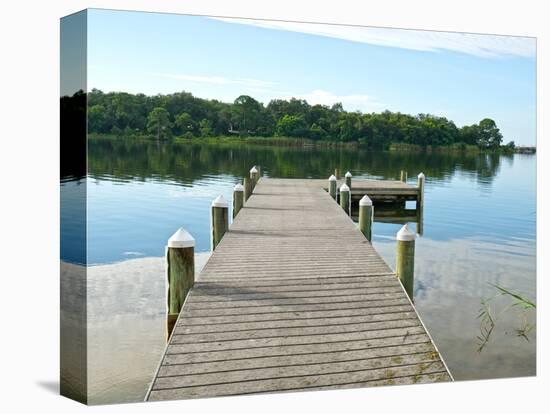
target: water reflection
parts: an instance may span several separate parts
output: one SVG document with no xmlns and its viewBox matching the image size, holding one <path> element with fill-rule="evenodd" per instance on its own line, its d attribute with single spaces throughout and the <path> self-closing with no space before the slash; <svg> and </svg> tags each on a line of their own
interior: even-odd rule
<svg viewBox="0 0 550 414">
<path fill-rule="evenodd" d="M 247 146 L 239 144 L 207 145 L 189 145 L 121 140 L 97 139 L 89 141 L 89 229 L 91 233 L 89 238 L 88 261 L 93 264 L 110 262 L 126 259 L 128 251 L 144 256 L 160 256 L 162 243 L 182 223 L 193 233 L 202 232 L 209 220 L 208 206 L 212 199 L 221 194 L 228 200 L 232 196 L 231 187 L 247 175 L 251 165 L 260 164 L 266 176 L 325 178 L 337 167 L 342 171 L 350 170 L 356 178 L 399 179 L 401 170 L 408 170 L 409 184 L 416 184 L 416 177 L 421 170 L 427 177 L 426 196 L 433 199 L 419 214 L 433 220 L 445 221 L 445 225 L 431 226 L 430 237 L 441 239 L 470 236 L 472 231 L 482 235 L 497 228 L 503 217 L 478 222 L 476 226 L 464 225 L 471 217 L 477 218 L 480 210 L 491 208 L 487 206 L 502 160 L 506 160 L 507 170 L 514 169 L 514 160 L 521 156 L 499 156 L 494 154 L 386 153 L 352 149 L 333 149 Z M 197 251 L 208 251 L 208 243 L 199 237 Z M 423 234 L 425 220 L 416 218 L 418 234 Z M 128 230 L 136 243 L 131 249 L 126 246 Z M 462 215 L 457 225 L 448 222 L 448 217 Z M 520 215 L 517 228 L 525 227 Z M 434 197 L 428 192 L 437 190 L 439 194 Z M 443 231 L 446 226 L 453 226 L 452 231 Z M 441 208 L 440 201 L 446 202 L 445 208 Z M 62 256 L 66 260 L 72 261 L 72 257 Z M 473 190 L 478 194 L 471 198 Z"/>
<path fill-rule="evenodd" d="M 491 241 L 472 238 L 460 240 L 436 241 L 424 237 L 416 239 L 415 260 L 415 305 L 455 378 L 459 380 L 467 379 L 495 378 L 534 375 L 536 367 L 536 332 L 532 332 L 529 343 L 513 333 L 521 321 L 515 312 L 506 312 L 499 318 L 499 326 L 482 353 L 478 353 L 479 318 L 480 300 L 494 295 L 493 285 L 509 287 L 531 298 L 535 298 L 535 249 L 533 240 L 527 241 L 510 246 L 503 246 Z M 395 262 L 395 243 L 392 239 L 374 236 L 374 245 L 391 267 Z M 528 317 L 528 323 L 535 324 L 536 315 L 533 311 Z M 526 255 L 520 261 L 514 252 Z"/>
<path fill-rule="evenodd" d="M 370 177 L 386 179 L 400 179 L 400 170 L 408 170 L 409 182 L 415 182 L 417 173 L 422 172 L 433 181 L 446 181 L 455 174 L 466 173 L 472 174 L 476 181 L 483 186 L 489 185 L 498 173 L 502 160 L 506 159 L 513 163 L 514 155 L 483 154 L 469 153 L 454 154 L 433 152 L 429 153 L 416 153 L 382 152 L 353 149 L 276 147 L 248 146 L 241 144 L 201 145 L 142 142 L 131 140 L 96 139 L 89 142 L 89 172 L 92 177 L 109 177 L 120 181 L 153 179 L 161 181 L 170 180 L 181 184 L 188 185 L 205 176 L 217 176 L 221 174 L 229 174 L 236 177 L 243 177 L 254 164 L 262 165 L 262 172 L 268 176 L 283 178 L 327 178 L 337 167 L 341 171 L 351 171 L 355 177 Z"/>
<path fill-rule="evenodd" d="M 61 326 L 63 334 L 61 338 L 61 386 L 66 395 L 83 398 L 87 393 L 87 402 L 91 404 L 142 401 L 166 344 L 166 279 L 164 257 L 151 257 L 129 260 L 113 264 L 87 267 L 61 262 L 61 283 L 65 288 L 61 296 Z M 201 270 L 210 254 L 196 254 L 197 274 Z M 73 278 L 77 271 L 87 275 L 77 279 Z M 88 334 L 84 337 L 80 334 L 84 331 Z M 83 305 L 88 309 L 83 313 Z"/>
<path fill-rule="evenodd" d="M 413 202 L 413 208 L 407 207 L 406 203 L 385 203 L 375 204 L 374 209 L 374 222 L 379 223 L 400 224 L 402 225 L 410 223 L 414 223 L 416 232 L 420 237 L 423 233 L 423 218 L 422 209 L 420 208 Z M 359 208 L 358 203 L 352 202 L 351 213 L 351 217 L 354 222 L 358 222 L 359 218 Z"/>
</svg>

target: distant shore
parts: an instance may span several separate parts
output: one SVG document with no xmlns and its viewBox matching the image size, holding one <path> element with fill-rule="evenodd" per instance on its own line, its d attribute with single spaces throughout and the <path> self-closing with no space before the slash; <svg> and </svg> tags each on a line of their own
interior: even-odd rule
<svg viewBox="0 0 550 414">
<path fill-rule="evenodd" d="M 347 148 L 366 148 L 366 146 L 360 142 L 342 142 L 325 140 L 321 141 L 312 140 L 307 138 L 281 137 L 276 136 L 272 137 L 246 136 L 217 136 L 213 137 L 173 137 L 169 140 L 162 140 L 159 142 L 167 142 L 187 144 L 221 144 L 232 145 L 236 144 L 249 145 L 260 145 L 290 147 Z M 400 152 L 449 152 L 458 153 L 462 152 L 475 153 L 511 153 L 536 154 L 536 147 L 524 146 L 515 146 L 513 149 L 505 145 L 495 148 L 480 148 L 479 146 L 460 143 L 450 145 L 430 146 L 432 145 L 424 146 L 401 143 L 391 143 L 388 148 L 381 148 L 381 150 Z M 88 136 L 92 139 L 114 139 L 146 141 L 155 141 L 155 137 L 148 135 L 123 135 L 90 133 Z"/>
</svg>

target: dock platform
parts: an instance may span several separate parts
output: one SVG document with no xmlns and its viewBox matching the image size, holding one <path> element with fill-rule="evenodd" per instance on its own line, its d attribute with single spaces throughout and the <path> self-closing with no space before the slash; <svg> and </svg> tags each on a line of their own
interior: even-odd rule
<svg viewBox="0 0 550 414">
<path fill-rule="evenodd" d="M 150 401 L 264 393 L 451 381 L 452 377 L 408 296 L 396 275 L 357 228 L 348 215 L 326 192 L 326 180 L 276 179 L 262 178 L 213 253 L 188 294 L 146 398 Z M 358 181 L 351 188 L 383 193 L 402 190 L 413 198 L 415 187 L 398 182 L 386 185 Z"/>
<path fill-rule="evenodd" d="M 398 180 L 384 180 L 354 179 L 351 189 L 351 196 L 353 201 L 359 200 L 363 195 L 367 194 L 372 201 L 376 203 L 385 202 L 416 201 L 418 198 L 419 191 L 418 187 Z M 301 180 L 306 185 L 319 186 L 328 191 L 327 180 L 313 179 L 309 180 Z M 339 179 L 337 185 L 338 189 L 344 183 L 344 179 Z"/>
</svg>

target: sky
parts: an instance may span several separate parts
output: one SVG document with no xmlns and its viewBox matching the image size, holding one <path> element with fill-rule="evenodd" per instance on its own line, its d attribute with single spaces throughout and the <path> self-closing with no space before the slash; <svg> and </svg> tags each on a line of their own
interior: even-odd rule
<svg viewBox="0 0 550 414">
<path fill-rule="evenodd" d="M 512 140 L 521 145 L 536 145 L 536 38 L 349 26 L 242 19 L 230 19 L 155 13 L 100 10 L 88 10 L 88 90 L 119 91 L 151 95 L 187 91 L 198 97 L 230 102 L 242 94 L 249 95 L 266 104 L 272 99 L 293 97 L 307 100 L 311 104 L 331 105 L 339 101 L 347 111 L 376 112 L 387 110 L 411 114 L 428 113 L 449 118 L 459 126 L 474 124 L 487 117 L 495 120 L 507 142 Z"/>
</svg>

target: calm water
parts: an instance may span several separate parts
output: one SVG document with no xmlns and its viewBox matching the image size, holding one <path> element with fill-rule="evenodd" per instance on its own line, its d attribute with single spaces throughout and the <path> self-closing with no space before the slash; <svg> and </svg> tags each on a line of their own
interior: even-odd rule
<svg viewBox="0 0 550 414">
<path fill-rule="evenodd" d="M 166 241 L 178 227 L 183 226 L 196 238 L 198 253 L 210 250 L 209 209 L 211 201 L 221 193 L 230 201 L 233 187 L 254 163 L 261 165 L 263 174 L 272 177 L 327 178 L 337 166 L 343 172 L 349 169 L 356 178 L 398 179 L 401 168 L 407 170 L 410 183 L 415 183 L 417 174 L 424 171 L 426 178 L 423 235 L 416 241 L 415 305 L 456 380 L 535 375 L 535 311 L 508 306 L 515 302 L 509 296 L 497 296 L 496 284 L 535 301 L 536 157 L 531 155 L 482 155 L 402 154 L 364 151 L 245 146 L 182 145 L 96 140 L 89 143 L 88 212 L 88 263 L 94 265 L 88 277 L 88 322 L 94 339 L 89 339 L 92 369 L 89 386 L 95 397 L 92 402 L 130 401 L 142 399 L 163 348 L 165 297 L 162 255 Z M 395 261 L 395 235 L 402 224 L 374 221 L 373 244 L 392 268 Z M 490 334 L 481 335 L 481 322 L 478 316 L 483 300 L 489 300 L 487 306 L 496 323 Z M 69 200 L 83 188 L 76 180 L 62 183 L 62 194 Z M 68 206 L 62 231 L 64 236 L 78 244 Z M 62 260 L 73 263 L 85 262 L 78 252 L 67 247 L 62 249 Z"/>
</svg>

